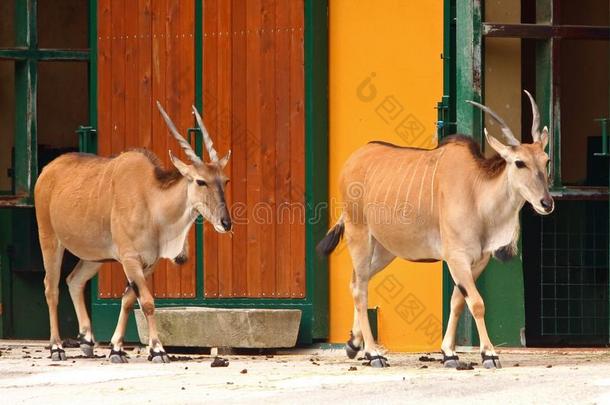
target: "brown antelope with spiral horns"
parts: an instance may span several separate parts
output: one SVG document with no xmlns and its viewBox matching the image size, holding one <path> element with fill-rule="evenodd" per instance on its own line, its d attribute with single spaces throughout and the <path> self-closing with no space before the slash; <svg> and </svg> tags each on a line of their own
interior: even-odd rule
<svg viewBox="0 0 610 405">
<path fill-rule="evenodd" d="M 547 127 L 539 131 L 540 118 L 537 106 L 532 96 L 525 91 L 531 102 L 533 117 L 532 132 L 533 144 L 521 144 L 501 117 L 486 106 L 470 101 L 472 105 L 485 111 L 500 125 L 506 144 L 490 136 L 485 128 L 485 139 L 499 155 L 486 159 L 481 155 L 478 145 L 468 137 L 456 135 L 446 138 L 433 151 L 396 146 L 381 142 L 371 142 L 355 152 L 344 165 L 340 179 L 341 191 L 345 207 L 338 221 L 318 245 L 319 252 L 330 255 L 344 234 L 353 264 L 351 287 L 355 309 L 351 336 L 346 345 L 347 357 L 354 358 L 362 349 L 373 367 L 387 366 L 383 351 L 374 341 L 367 316 L 367 294 L 369 280 L 397 257 L 416 262 L 446 261 L 455 284 L 451 300 L 451 311 L 441 348 L 445 367 L 458 367 L 459 361 L 455 349 L 458 320 L 466 303 L 475 320 L 478 331 L 483 365 L 487 368 L 502 367 L 488 336 L 484 320 L 485 306 L 475 284 L 492 255 L 503 261 L 515 255 L 519 233 L 519 211 L 527 200 L 541 216 L 553 212 L 554 203 L 549 193 L 547 171 L 549 158 L 545 151 L 549 136 Z"/>
<path fill-rule="evenodd" d="M 128 151 L 111 158 L 79 153 L 71 153 L 60 156 L 45 167 L 35 185 L 35 205 L 45 272 L 45 294 L 49 310 L 52 360 L 66 360 L 59 332 L 57 311 L 60 270 L 64 249 L 81 259 L 66 280 L 78 319 L 80 347 L 87 356 L 92 356 L 95 342 L 83 295 L 84 286 L 99 270 L 103 262 L 116 261 L 121 263 L 128 281 L 122 300 L 117 326 L 111 341 L 110 362 L 127 363 L 123 341 L 129 313 L 137 299 L 147 321 L 149 330 L 149 360 L 156 362 L 169 362 L 158 336 L 154 315 L 154 299 L 145 282 L 160 258 L 167 258 L 181 264 L 187 260 L 187 234 L 195 219 L 201 214 L 220 234 L 231 230 L 231 220 L 225 201 L 225 187 L 228 179 L 223 172 L 231 153 L 219 159 L 199 114 L 193 106 L 193 111 L 202 133 L 211 162 L 204 163 L 180 134 L 158 101 L 157 106 L 171 133 L 190 160 L 190 164 L 183 162 L 169 150 L 169 156 L 174 168 L 166 170 L 152 152 L 142 149 Z"/>
</svg>

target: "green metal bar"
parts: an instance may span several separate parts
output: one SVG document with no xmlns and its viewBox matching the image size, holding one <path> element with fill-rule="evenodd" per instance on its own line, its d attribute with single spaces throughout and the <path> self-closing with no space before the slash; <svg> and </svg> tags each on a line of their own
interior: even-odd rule
<svg viewBox="0 0 610 405">
<path fill-rule="evenodd" d="M 88 61 L 90 58 L 90 50 L 74 50 L 52 49 L 40 49 L 18 48 L 2 48 L 0 51 L 0 59 L 21 60 L 31 59 L 43 61 Z"/>
<path fill-rule="evenodd" d="M 203 111 L 203 0 L 195 0 L 195 36 L 194 40 L 195 52 L 195 106 L 199 111 Z M 204 299 L 204 271 L 203 267 L 204 261 L 204 233 L 202 220 L 197 220 L 195 225 L 196 247 L 196 297 Z M 202 156 L 202 141 L 201 137 L 196 137 L 195 151 L 198 156 Z"/>
<path fill-rule="evenodd" d="M 305 0 L 305 67 L 305 88 L 306 186 L 305 196 L 306 202 L 306 279 L 307 298 L 313 303 L 313 329 L 312 333 L 314 338 L 327 338 L 329 329 L 328 308 L 328 264 L 326 259 L 321 258 L 316 254 L 315 245 L 325 234 L 328 224 L 328 209 L 320 210 L 323 204 L 328 204 L 328 0 Z"/>
<path fill-rule="evenodd" d="M 79 126 L 79 128 L 75 131 L 78 135 L 79 139 L 79 151 L 86 153 L 96 153 L 97 145 L 97 135 L 96 131 L 93 127 L 89 126 Z"/>
<path fill-rule="evenodd" d="M 22 194 L 27 196 L 31 196 L 34 180 L 37 175 L 37 153 L 36 118 L 36 103 L 37 73 L 35 61 L 15 62 L 15 83 L 16 105 L 15 140 L 14 146 L 15 152 L 14 172 L 15 188 L 14 193 L 18 195 Z"/>
<path fill-rule="evenodd" d="M 443 27 L 444 31 L 443 46 L 443 83 L 444 93 L 442 105 L 447 110 L 443 111 L 443 127 L 439 129 L 439 137 L 443 137 L 456 132 L 456 0 L 445 0 L 444 3 Z M 443 334 L 445 333 L 450 313 L 450 305 L 454 284 L 449 271 L 447 264 L 443 261 L 442 279 L 443 313 Z"/>
<path fill-rule="evenodd" d="M 90 50 L 88 54 L 89 60 L 88 68 L 89 74 L 89 122 L 94 131 L 96 131 L 98 127 L 98 121 L 97 88 L 98 80 L 97 75 L 97 0 L 89 0 L 89 22 L 88 26 L 89 44 Z M 96 154 L 98 149 L 97 140 L 97 134 L 96 139 L 90 146 L 87 152 Z"/>
<path fill-rule="evenodd" d="M 204 236 L 203 227 L 204 220 L 202 216 L 199 216 L 195 222 L 196 244 L 196 297 L 202 299 L 204 298 L 204 286 L 205 280 L 203 276 L 203 257 L 205 248 L 203 241 Z M 202 136 L 195 136 L 195 153 L 200 157 L 202 157 Z M 198 135 L 202 134 L 200 128 L 188 128 L 187 135 L 188 142 L 191 143 L 191 133 Z"/>
<path fill-rule="evenodd" d="M 471 136 L 484 146 L 482 130 L 483 124 L 483 116 L 480 110 L 465 102 L 467 100 L 482 102 L 483 69 L 482 34 L 482 13 L 481 0 L 457 0 L 456 11 L 456 112 L 457 132 Z M 474 345 L 476 341 L 475 327 L 470 311 L 464 311 L 458 332 L 459 344 Z M 445 293 L 449 301 L 453 288 L 453 282 L 445 265 Z"/>
<path fill-rule="evenodd" d="M 98 128 L 98 99 L 97 95 L 98 71 L 98 62 L 97 51 L 98 47 L 97 32 L 97 0 L 89 0 L 89 26 L 88 30 L 89 38 L 90 57 L 89 64 L 89 121 L 92 127 Z M 99 290 L 97 275 L 91 280 L 90 287 L 90 298 L 92 305 L 98 299 L 97 294 Z M 96 321 L 96 313 L 92 308 L 91 313 L 92 321 Z M 95 150 L 91 153 L 97 153 L 98 146 L 96 141 Z"/>
<path fill-rule="evenodd" d="M 30 205 L 34 179 L 37 174 L 36 121 L 36 105 L 37 71 L 35 61 L 29 60 L 15 62 L 15 135 L 14 147 L 15 153 L 14 174 L 14 194 L 25 196 L 20 200 L 19 205 Z M 36 25 L 36 0 L 26 0 L 15 3 L 15 34 L 17 46 L 34 48 L 37 44 Z"/>
<path fill-rule="evenodd" d="M 482 102 L 482 56 L 481 15 L 481 0 L 458 0 L 456 11 L 456 99 L 456 110 L 457 132 L 472 136 L 482 144 L 482 114 L 480 110 L 464 102 L 468 100 Z"/>
<path fill-rule="evenodd" d="M 546 40 L 541 40 L 536 42 L 536 99 L 540 107 L 541 121 L 543 125 L 548 125 L 550 129 L 551 142 L 549 144 L 549 154 L 552 162 L 551 171 L 551 188 L 558 189 L 562 188 L 561 173 L 561 150 L 560 111 L 559 94 L 555 94 L 558 77 L 554 78 L 554 71 L 560 68 L 557 65 L 558 59 L 553 57 L 554 53 L 558 55 L 560 43 L 558 39 L 550 39 Z M 553 0 L 538 0 L 536 8 L 536 24 L 554 24 Z"/>
<path fill-rule="evenodd" d="M 23 0 L 15 2 L 15 23 L 14 27 L 15 31 L 15 37 L 16 45 L 18 46 L 30 48 L 36 46 L 36 41 L 37 36 L 35 33 L 32 37 L 31 29 L 36 30 L 35 20 L 36 10 L 36 0 Z M 34 23 L 32 26 L 30 17 L 33 13 L 34 17 Z"/>
</svg>

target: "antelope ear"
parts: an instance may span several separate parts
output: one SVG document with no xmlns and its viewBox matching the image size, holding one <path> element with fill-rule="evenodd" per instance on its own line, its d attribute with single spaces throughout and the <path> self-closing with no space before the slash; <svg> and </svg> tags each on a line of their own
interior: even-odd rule
<svg viewBox="0 0 610 405">
<path fill-rule="evenodd" d="M 540 134 L 540 140 L 542 145 L 542 149 L 545 150 L 548 144 L 549 136 L 549 131 L 547 127 L 545 126 L 542 130 Z"/>
<path fill-rule="evenodd" d="M 484 128 L 485 137 L 490 146 L 500 155 L 503 159 L 508 160 L 510 156 L 510 147 L 507 146 L 503 144 L 495 138 L 489 135 L 487 130 L 488 129 Z"/>
<path fill-rule="evenodd" d="M 190 181 L 194 180 L 190 173 L 190 167 L 173 154 L 171 150 L 169 150 L 169 154 L 170 160 L 177 170 L 185 177 Z"/>
<path fill-rule="evenodd" d="M 229 152 L 222 158 L 218 161 L 219 166 L 223 169 L 227 164 L 230 158 L 231 154 L 231 150 L 229 150 Z"/>
</svg>

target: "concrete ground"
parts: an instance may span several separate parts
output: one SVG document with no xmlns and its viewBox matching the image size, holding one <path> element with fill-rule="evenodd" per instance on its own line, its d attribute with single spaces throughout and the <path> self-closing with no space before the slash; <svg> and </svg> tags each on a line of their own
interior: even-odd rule
<svg viewBox="0 0 610 405">
<path fill-rule="evenodd" d="M 362 365 L 362 361 L 347 359 L 342 350 L 288 350 L 273 354 L 221 355 L 229 360 L 228 368 L 211 368 L 212 356 L 197 354 L 175 354 L 171 364 L 150 364 L 143 350 L 137 348 L 130 351 L 130 364 L 110 364 L 101 356 L 109 353 L 107 348 L 96 348 L 97 358 L 82 358 L 79 349 L 66 349 L 69 359 L 64 362 L 51 362 L 44 342 L 0 341 L 0 404 L 29 403 L 84 403 L 88 404 L 151 403 L 302 403 L 421 403 L 520 403 L 610 403 L 610 350 L 501 350 L 499 354 L 504 368 L 500 370 L 486 370 L 476 363 L 473 370 L 444 369 L 438 361 L 422 361 L 421 356 L 441 359 L 438 353 L 406 354 L 388 353 L 391 368 L 375 369 Z M 477 352 L 470 351 L 461 355 L 463 361 L 481 363 Z"/>
</svg>

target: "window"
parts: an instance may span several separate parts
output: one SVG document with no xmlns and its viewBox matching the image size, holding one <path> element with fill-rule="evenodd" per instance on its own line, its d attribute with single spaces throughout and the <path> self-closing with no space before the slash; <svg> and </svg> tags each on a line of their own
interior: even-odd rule
<svg viewBox="0 0 610 405">
<path fill-rule="evenodd" d="M 59 3 L 46 0 L 33 0 L 23 1 L 11 0 L 0 2 L 0 65 L 0 124 L 0 206 L 27 206 L 32 204 L 32 192 L 40 168 L 57 154 L 78 148 L 78 137 L 74 132 L 80 124 L 88 122 L 88 74 L 87 63 L 91 54 L 87 48 L 89 23 L 87 2 L 76 0 L 64 1 Z M 57 150 L 49 151 L 47 145 L 51 145 Z"/>
</svg>

